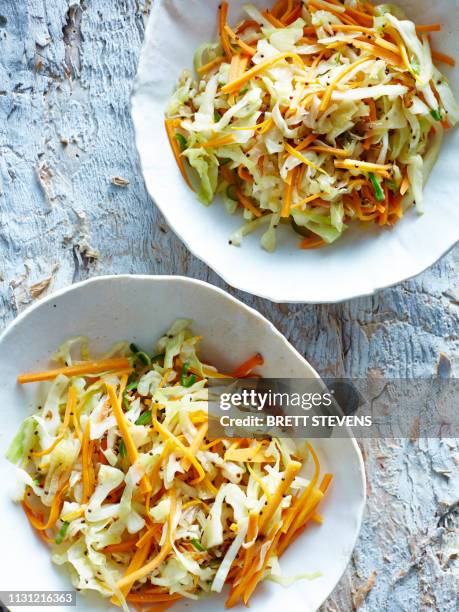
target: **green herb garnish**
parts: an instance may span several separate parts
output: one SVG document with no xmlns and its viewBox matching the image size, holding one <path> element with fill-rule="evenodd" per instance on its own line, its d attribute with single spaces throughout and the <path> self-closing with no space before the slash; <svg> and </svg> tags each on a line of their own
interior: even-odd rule
<svg viewBox="0 0 459 612">
<path fill-rule="evenodd" d="M 379 182 L 376 177 L 374 173 L 369 173 L 369 177 L 374 189 L 377 202 L 378 201 L 384 201 L 385 199 L 385 195 L 383 190 Z"/>
<path fill-rule="evenodd" d="M 179 133 L 175 133 L 175 137 L 179 145 L 180 149 L 182 152 L 186 150 L 187 148 L 187 141 L 183 135 Z"/>
<path fill-rule="evenodd" d="M 151 358 L 146 352 L 139 349 L 136 344 L 132 343 L 130 345 L 130 349 L 136 359 L 140 361 L 145 365 L 150 366 L 151 364 Z"/>
<path fill-rule="evenodd" d="M 63 522 L 62 526 L 56 536 L 55 541 L 56 544 L 61 544 L 63 540 L 65 537 L 67 530 L 69 526 L 69 522 Z"/>
<path fill-rule="evenodd" d="M 152 422 L 152 415 L 151 411 L 146 411 L 141 414 L 135 422 L 136 425 L 146 425 Z"/>
<path fill-rule="evenodd" d="M 440 110 L 440 109 L 436 110 L 431 110 L 430 113 L 433 118 L 437 121 L 442 121 L 442 116 Z"/>
<path fill-rule="evenodd" d="M 126 447 L 124 441 L 125 440 L 120 440 L 118 449 L 120 457 L 126 457 L 127 453 Z"/>
<path fill-rule="evenodd" d="M 186 388 L 191 387 L 196 381 L 196 376 L 193 374 L 187 375 L 188 371 L 189 371 L 190 365 L 187 361 L 183 365 L 180 377 L 180 381 L 182 386 Z"/>
<path fill-rule="evenodd" d="M 201 552 L 205 552 L 207 550 L 197 539 L 193 539 L 192 538 L 191 543 L 197 551 Z"/>
</svg>

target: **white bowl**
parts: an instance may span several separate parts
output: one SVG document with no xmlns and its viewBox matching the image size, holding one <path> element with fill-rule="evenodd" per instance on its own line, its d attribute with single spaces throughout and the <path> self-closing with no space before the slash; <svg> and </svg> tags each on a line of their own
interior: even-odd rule
<svg viewBox="0 0 459 612">
<path fill-rule="evenodd" d="M 303 358 L 269 322 L 256 312 L 217 288 L 203 282 L 180 277 L 114 276 L 97 278 L 61 290 L 28 309 L 13 322 L 0 338 L 0 386 L 1 406 L 0 453 L 2 457 L 22 420 L 31 412 L 36 400 L 37 385 L 16 385 L 16 376 L 21 372 L 47 367 L 50 356 L 62 341 L 74 335 L 84 334 L 90 337 L 96 350 L 106 349 L 116 340 L 127 339 L 148 347 L 166 330 L 176 317 L 193 318 L 193 329 L 203 337 L 203 353 L 207 359 L 221 368 L 231 368 L 258 350 L 265 356 L 265 364 L 260 370 L 265 377 L 309 377 L 318 375 Z M 311 525 L 281 560 L 286 575 L 322 571 L 323 576 L 312 581 L 299 581 L 287 589 L 272 583 L 264 584 L 250 602 L 252 611 L 276 611 L 285 605 L 296 611 L 299 601 L 304 612 L 316 610 L 330 593 L 343 573 L 350 558 L 360 527 L 365 500 L 365 483 L 363 462 L 356 441 L 349 439 L 315 441 L 325 470 L 334 472 L 335 478 L 321 510 L 325 519 L 323 526 Z M 0 590 L 28 589 L 63 590 L 72 588 L 67 574 L 52 565 L 48 551 L 32 532 L 20 507 L 12 502 L 9 495 L 14 479 L 14 469 L 4 458 L 0 463 L 0 478 L 4 484 L 0 498 L 0 542 L 9 555 L 0 572 Z M 178 603 L 173 610 L 224 610 L 223 598 L 212 598 L 198 603 Z M 79 597 L 77 610 L 112 610 L 103 599 Z"/>
<path fill-rule="evenodd" d="M 411 210 L 393 230 L 353 228 L 335 245 L 314 251 L 298 250 L 299 237 L 289 228 L 280 228 L 278 248 L 275 253 L 266 253 L 259 244 L 259 233 L 245 238 L 240 248 L 228 244 L 229 235 L 244 223 L 240 214 L 229 215 L 219 202 L 207 208 L 198 202 L 194 193 L 188 189 L 179 173 L 168 143 L 164 127 L 164 110 L 183 68 L 191 69 L 194 51 L 201 43 L 216 40 L 217 8 L 220 0 L 187 0 L 185 11 L 183 0 L 156 0 L 149 20 L 132 102 L 132 112 L 136 133 L 137 145 L 148 190 L 173 230 L 184 242 L 191 251 L 234 287 L 277 302 L 307 302 L 312 303 L 335 302 L 369 294 L 418 274 L 433 264 L 459 240 L 459 179 L 455 156 L 459 148 L 459 129 L 448 135 L 439 160 L 426 188 L 424 217 Z M 459 48 L 459 0 L 400 0 L 397 4 L 406 7 L 408 14 L 419 23 L 441 22 L 445 30 L 432 36 L 436 48 L 457 57 Z M 230 5 L 230 20 L 239 18 L 244 0 L 231 0 Z M 455 92 L 459 97 L 459 70 L 444 70 L 451 79 Z M 273 0 L 255 0 L 254 4 L 263 7 L 271 6 Z"/>
</svg>

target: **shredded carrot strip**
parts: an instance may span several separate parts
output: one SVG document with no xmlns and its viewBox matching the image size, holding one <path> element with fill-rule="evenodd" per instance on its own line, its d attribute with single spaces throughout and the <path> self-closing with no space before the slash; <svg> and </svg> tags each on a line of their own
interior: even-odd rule
<svg viewBox="0 0 459 612">
<path fill-rule="evenodd" d="M 372 123 L 374 123 L 377 119 L 377 115 L 376 106 L 375 102 L 373 98 L 370 98 L 366 100 L 366 102 L 369 107 L 370 112 L 369 114 L 369 118 Z"/>
<path fill-rule="evenodd" d="M 110 545 L 103 548 L 101 552 L 108 553 L 125 552 L 135 548 L 138 541 L 136 537 L 135 539 L 131 539 L 125 540 L 119 543 Z"/>
<path fill-rule="evenodd" d="M 55 524 L 58 518 L 61 511 L 65 494 L 69 486 L 68 481 L 55 495 L 52 502 L 48 519 L 46 523 L 42 523 L 35 518 L 33 525 L 37 530 L 41 531 L 45 531 L 52 528 Z"/>
<path fill-rule="evenodd" d="M 142 546 L 136 550 L 130 562 L 123 580 L 128 579 L 120 589 L 125 598 L 128 595 L 135 581 L 136 580 L 129 580 L 130 575 L 142 568 L 148 556 L 150 551 L 152 535 L 149 535 Z M 118 600 L 115 595 L 111 601 L 116 604 Z"/>
<path fill-rule="evenodd" d="M 234 378 L 243 378 L 248 376 L 253 370 L 256 367 L 264 364 L 264 360 L 262 356 L 258 353 L 257 353 L 245 361 L 241 364 L 232 372 L 231 376 Z"/>
<path fill-rule="evenodd" d="M 291 207 L 295 209 L 300 208 L 306 204 L 310 203 L 318 199 L 320 199 L 328 195 L 325 193 L 318 193 L 305 198 L 301 200 L 293 205 Z"/>
<path fill-rule="evenodd" d="M 325 153 L 339 157 L 347 157 L 349 154 L 349 152 L 343 149 L 333 148 L 335 147 L 321 146 L 311 146 L 313 147 L 308 147 L 307 151 L 319 152 L 320 153 Z"/>
<path fill-rule="evenodd" d="M 452 57 L 446 54 L 433 50 L 432 51 L 432 58 L 437 61 L 444 63 L 452 67 L 456 67 L 456 60 Z"/>
<path fill-rule="evenodd" d="M 374 41 L 375 44 L 388 50 L 395 54 L 399 54 L 401 50 L 398 46 L 392 43 L 391 42 L 379 37 L 376 37 Z"/>
<path fill-rule="evenodd" d="M 237 131 L 243 131 L 260 130 L 260 133 L 264 133 L 261 130 L 267 126 L 268 126 L 268 130 L 273 122 L 273 121 L 271 117 L 269 117 L 269 118 L 258 124 L 250 126 L 242 127 L 231 127 L 232 130 Z"/>
<path fill-rule="evenodd" d="M 302 12 L 302 6 L 303 5 L 299 4 L 283 16 L 281 20 L 284 25 L 287 26 L 293 23 L 296 19 L 300 17 Z"/>
<path fill-rule="evenodd" d="M 292 10 L 293 8 L 293 0 L 287 0 L 284 6 L 284 9 L 282 15 L 281 14 L 280 19 L 284 24 L 284 20 Z"/>
<path fill-rule="evenodd" d="M 205 74 L 225 61 L 226 57 L 218 57 L 197 69 L 197 73 L 201 76 Z"/>
<path fill-rule="evenodd" d="M 322 481 L 319 487 L 320 490 L 325 494 L 333 478 L 333 475 L 329 473 L 326 473 L 323 477 Z"/>
<path fill-rule="evenodd" d="M 21 503 L 23 509 L 30 524 L 40 539 L 47 544 L 54 543 L 54 538 L 50 538 L 45 532 L 42 528 L 43 524 L 39 517 L 35 515 L 32 509 L 25 499 Z"/>
<path fill-rule="evenodd" d="M 194 188 L 188 176 L 184 165 L 183 160 L 179 146 L 174 134 L 173 124 L 173 120 L 169 119 L 165 119 L 165 125 L 168 138 L 172 151 L 178 167 L 186 183 L 193 192 Z"/>
<path fill-rule="evenodd" d="M 416 25 L 416 30 L 419 32 L 438 32 L 442 30 L 442 28 L 441 24 L 437 23 L 436 24 Z"/>
<path fill-rule="evenodd" d="M 334 31 L 352 32 L 356 32 L 368 34 L 375 34 L 374 28 L 367 28 L 360 25 L 338 24 L 330 24 L 330 28 Z"/>
<path fill-rule="evenodd" d="M 210 510 L 209 506 L 202 500 L 200 499 L 194 499 L 187 502 L 182 506 L 182 510 L 186 510 L 189 507 L 196 505 L 201 505 L 205 508 L 208 513 Z"/>
<path fill-rule="evenodd" d="M 348 75 L 351 71 L 365 63 L 370 60 L 366 57 L 353 63 L 348 66 L 331 82 L 324 95 L 320 107 L 320 111 L 323 112 L 327 109 L 330 103 L 333 91 L 343 78 Z"/>
<path fill-rule="evenodd" d="M 17 383 L 22 384 L 52 380 L 61 374 L 69 377 L 76 376 L 82 376 L 99 373 L 107 371 L 119 370 L 123 368 L 129 368 L 130 364 L 128 360 L 124 358 L 116 358 L 97 361 L 90 361 L 75 365 L 63 367 L 52 370 L 26 374 L 22 374 L 17 377 Z"/>
<path fill-rule="evenodd" d="M 380 226 L 383 226 L 387 224 L 389 208 L 389 201 L 388 190 L 387 186 L 383 185 L 383 190 L 385 198 L 384 202 L 382 204 L 382 209 L 383 210 L 379 209 L 381 213 L 379 217 L 379 221 L 378 221 Z"/>
<path fill-rule="evenodd" d="M 239 71 L 241 56 L 240 54 L 236 54 L 232 56 L 230 64 L 230 68 L 228 76 L 228 81 L 231 82 L 231 81 L 236 79 L 239 75 Z"/>
<path fill-rule="evenodd" d="M 263 12 L 262 10 L 262 14 L 274 27 L 281 28 L 285 27 L 283 23 L 278 19 L 268 10 L 264 10 Z"/>
<path fill-rule="evenodd" d="M 195 437 L 189 447 L 189 451 L 194 455 L 198 452 L 205 437 L 207 433 L 208 429 L 208 423 L 206 420 L 201 426 L 198 430 Z M 190 468 L 191 462 L 186 458 L 182 460 L 182 468 L 186 471 Z"/>
<path fill-rule="evenodd" d="M 120 403 L 113 386 L 109 384 L 105 384 L 110 401 L 113 413 L 117 422 L 118 427 L 122 435 L 131 464 L 134 464 L 138 458 L 138 451 L 130 432 L 128 423 L 122 410 Z M 147 492 L 152 490 L 152 487 L 147 476 L 145 474 L 141 480 L 143 492 Z"/>
<path fill-rule="evenodd" d="M 232 50 L 226 33 L 225 26 L 227 21 L 228 11 L 228 2 L 221 2 L 219 9 L 219 30 L 222 48 L 228 60 L 231 60 L 232 54 Z"/>
<path fill-rule="evenodd" d="M 41 457 L 45 456 L 53 451 L 61 440 L 63 439 L 66 431 L 67 431 L 70 419 L 70 415 L 75 411 L 77 397 L 76 390 L 73 386 L 70 386 L 68 393 L 68 397 L 63 422 L 60 428 L 60 432 L 61 432 L 51 446 L 47 449 L 39 452 L 33 451 L 31 454 L 37 457 Z"/>
<path fill-rule="evenodd" d="M 327 175 L 327 172 L 315 164 L 298 152 L 298 150 L 293 148 L 292 146 L 287 143 L 285 143 L 285 149 L 292 155 L 303 163 L 321 173 Z"/>
<path fill-rule="evenodd" d="M 172 527 L 172 520 L 175 514 L 176 506 L 176 501 L 175 490 L 171 489 L 170 495 L 171 501 L 170 518 L 168 528 L 167 539 L 160 551 L 152 560 L 144 565 L 140 568 L 123 577 L 122 579 L 118 581 L 117 586 L 120 589 L 125 586 L 143 578 L 156 569 L 166 558 L 172 548 L 172 540 L 173 536 Z"/>
<path fill-rule="evenodd" d="M 313 142 L 318 138 L 318 135 L 314 134 L 310 134 L 299 144 L 294 149 L 298 152 L 303 150 L 307 148 Z"/>
<path fill-rule="evenodd" d="M 334 5 L 324 1 L 320 0 L 309 0 L 309 7 L 313 7 L 319 10 L 324 10 L 330 12 L 340 18 L 340 20 L 346 23 L 353 25 L 358 25 L 357 21 L 350 16 L 346 15 L 346 11 L 342 5 Z"/>
<path fill-rule="evenodd" d="M 255 552 L 256 544 L 255 542 L 253 545 L 245 549 L 244 554 L 244 559 L 239 574 L 238 579 L 232 583 L 236 586 L 233 586 L 232 592 L 228 598 L 226 607 L 231 607 L 231 600 L 236 589 L 237 584 L 239 584 L 243 581 L 245 573 L 251 566 Z M 249 514 L 249 521 L 246 539 L 247 543 L 251 542 L 256 538 L 258 531 L 258 512 L 251 511 Z"/>
<path fill-rule="evenodd" d="M 310 250 L 321 247 L 327 243 L 322 239 L 318 237 L 313 237 L 311 238 L 306 238 L 300 243 L 299 248 L 303 250 Z"/>
<path fill-rule="evenodd" d="M 233 134 L 226 134 L 228 135 L 221 136 L 217 138 L 212 139 L 206 142 L 199 145 L 200 147 L 207 148 L 215 148 L 226 145 L 234 143 L 236 139 Z"/>
<path fill-rule="evenodd" d="M 251 183 L 255 182 L 252 176 L 248 170 L 241 163 L 238 168 L 238 175 L 242 180 Z"/>
<path fill-rule="evenodd" d="M 171 440 L 175 445 L 184 455 L 191 463 L 196 469 L 199 475 L 195 482 L 198 483 L 204 480 L 206 476 L 203 468 L 199 461 L 191 454 L 190 449 L 185 446 L 181 441 L 164 426 L 155 419 L 153 419 L 153 425 L 155 428 L 162 436 L 166 440 Z"/>
<path fill-rule="evenodd" d="M 128 602 L 133 603 L 169 603 L 172 605 L 176 600 L 182 599 L 182 595 L 176 594 L 162 593 L 147 589 L 148 590 L 138 591 L 134 593 L 130 593 L 126 598 Z M 151 611 L 158 612 L 158 606 L 154 606 L 153 608 L 150 608 Z"/>
<path fill-rule="evenodd" d="M 373 24 L 373 17 L 367 14 L 357 10 L 349 6 L 346 6 L 346 14 L 352 18 L 358 23 L 363 26 L 367 27 L 371 27 Z"/>
<path fill-rule="evenodd" d="M 248 601 L 259 583 L 263 577 L 270 558 L 274 551 L 276 550 L 277 544 L 281 535 L 281 531 L 276 526 L 270 536 L 272 539 L 271 545 L 269 547 L 262 564 L 261 568 L 254 573 L 246 583 L 245 591 L 242 599 L 245 605 L 247 605 Z"/>
<path fill-rule="evenodd" d="M 256 542 L 253 548 L 256 547 L 256 550 L 253 551 L 250 557 L 251 562 L 250 566 L 243 565 L 243 572 L 237 584 L 233 582 L 233 586 L 230 595 L 225 604 L 225 608 L 232 608 L 237 602 L 241 596 L 243 597 L 247 587 L 253 578 L 257 573 L 257 568 L 259 564 L 259 558 L 261 550 L 261 542 Z M 276 530 L 274 527 L 267 539 L 273 538 Z"/>
<path fill-rule="evenodd" d="M 365 162 L 351 159 L 347 159 L 342 161 L 336 160 L 334 162 L 336 168 L 341 169 L 360 170 L 366 172 L 383 173 L 387 173 L 387 171 L 392 169 L 392 166 L 389 164 L 384 165 Z"/>
<path fill-rule="evenodd" d="M 308 522 L 312 517 L 318 505 L 323 499 L 324 495 L 320 489 L 314 488 L 312 491 L 310 496 L 295 520 L 288 533 L 281 538 L 278 549 L 278 555 L 281 556 L 285 550 L 302 532 L 305 528 Z"/>
<path fill-rule="evenodd" d="M 399 67 L 403 66 L 402 65 L 401 57 L 376 45 L 355 39 L 348 41 L 351 45 L 363 50 L 368 51 L 372 55 L 377 58 L 382 58 Z M 366 59 L 372 59 L 367 57 Z"/>
<path fill-rule="evenodd" d="M 286 183 L 284 199 L 283 204 L 281 211 L 281 218 L 288 218 L 290 215 L 290 210 L 292 201 L 292 197 L 295 186 L 295 168 L 288 173 L 287 183 Z"/>
<path fill-rule="evenodd" d="M 88 417 L 83 435 L 82 446 L 82 473 L 83 489 L 82 502 L 86 504 L 89 499 L 91 486 L 89 468 L 89 464 L 91 459 L 90 454 L 90 421 Z"/>
<path fill-rule="evenodd" d="M 301 468 L 301 463 L 295 461 L 291 461 L 286 468 L 284 477 L 268 504 L 263 510 L 260 517 L 259 532 L 266 535 L 269 524 L 274 514 L 278 508 L 284 494 L 288 490 L 296 475 Z"/>
<path fill-rule="evenodd" d="M 273 57 L 253 67 L 242 75 L 242 76 L 221 88 L 222 93 L 232 93 L 237 91 L 249 80 L 264 70 L 285 59 L 292 58 L 294 62 L 302 68 L 304 68 L 304 64 L 300 57 L 297 54 L 288 52 L 290 53 L 283 53 Z"/>
<path fill-rule="evenodd" d="M 236 191 L 236 195 L 238 200 L 242 206 L 251 212 L 254 216 L 258 218 L 262 216 L 262 212 L 252 204 L 250 200 L 245 196 L 239 188 L 237 188 Z"/>
<path fill-rule="evenodd" d="M 250 465 L 246 465 L 249 472 L 253 477 L 258 484 L 265 495 L 269 503 L 272 497 L 266 485 L 261 478 L 256 472 Z"/>
<path fill-rule="evenodd" d="M 244 32 L 248 29 L 251 29 L 260 30 L 261 26 L 257 21 L 253 20 L 246 20 L 238 26 L 236 31 L 238 34 Z"/>
<path fill-rule="evenodd" d="M 277 0 L 273 6 L 271 10 L 271 12 L 276 18 L 280 18 L 285 11 L 288 5 L 288 3 L 287 5 L 288 0 Z"/>
<path fill-rule="evenodd" d="M 305 171 L 306 171 L 306 167 L 303 163 L 299 168 L 298 167 L 295 184 L 297 193 L 302 189 Z"/>
<path fill-rule="evenodd" d="M 255 55 L 257 49 L 255 49 L 246 43 L 227 25 L 225 25 L 224 29 L 231 39 L 235 41 L 238 46 L 245 52 L 251 56 Z"/>
<path fill-rule="evenodd" d="M 249 521 L 247 533 L 246 538 L 246 542 L 250 542 L 256 537 L 258 530 L 258 512 L 252 511 L 249 514 Z M 244 564 L 247 568 L 250 564 L 251 558 L 252 556 L 253 546 L 245 549 L 245 560 Z"/>
</svg>

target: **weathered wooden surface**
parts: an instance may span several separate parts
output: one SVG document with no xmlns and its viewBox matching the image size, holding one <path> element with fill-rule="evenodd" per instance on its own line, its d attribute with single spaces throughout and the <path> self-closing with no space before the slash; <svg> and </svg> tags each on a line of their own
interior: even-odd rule
<svg viewBox="0 0 459 612">
<path fill-rule="evenodd" d="M 374 369 L 395 377 L 435 375 L 439 367 L 443 374 L 459 375 L 459 284 L 458 279 L 459 247 L 423 276 L 375 296 L 334 306 L 277 306 L 230 289 L 212 272 L 189 254 L 167 226 L 149 198 L 140 173 L 129 113 L 129 96 L 144 31 L 145 5 L 133 0 L 80 0 L 1 0 L 0 13 L 0 325 L 4 325 L 28 304 L 54 289 L 93 275 L 112 273 L 181 274 L 204 279 L 226 289 L 267 316 L 322 374 L 363 376 Z M 346 611 L 358 606 L 367 611 L 393 610 L 456 610 L 458 586 L 457 504 L 459 493 L 457 441 L 376 441 L 363 443 L 368 475 L 369 502 L 363 530 L 349 570 L 323 609 Z"/>
</svg>

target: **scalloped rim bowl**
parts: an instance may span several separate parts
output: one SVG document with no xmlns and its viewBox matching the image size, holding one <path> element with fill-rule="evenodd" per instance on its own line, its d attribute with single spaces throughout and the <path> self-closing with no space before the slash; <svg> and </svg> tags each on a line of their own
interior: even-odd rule
<svg viewBox="0 0 459 612">
<path fill-rule="evenodd" d="M 459 174 L 456 170 L 456 153 L 459 149 L 459 129 L 454 130 L 446 139 L 440 157 L 425 190 L 425 214 L 421 216 L 411 209 L 402 221 L 391 229 L 353 227 L 336 244 L 314 251 L 302 251 L 298 248 L 299 238 L 287 227 L 278 228 L 278 247 L 275 253 L 266 253 L 259 244 L 260 233 L 245 237 L 240 248 L 229 245 L 228 239 L 232 232 L 243 224 L 242 214 L 228 215 L 220 203 L 205 207 L 197 201 L 196 196 L 185 184 L 176 166 L 164 129 L 164 111 L 182 70 L 191 67 L 194 51 L 201 43 L 215 40 L 218 0 L 188 0 L 184 12 L 182 0 L 156 0 L 148 24 L 132 100 L 132 113 L 143 172 L 149 193 L 166 218 L 170 226 L 190 250 L 232 286 L 276 302 L 330 303 L 370 294 L 421 273 L 454 246 L 459 239 Z M 406 7 L 408 15 L 415 16 L 418 23 L 441 22 L 445 27 L 441 33 L 432 35 L 435 47 L 456 57 L 459 50 L 459 0 L 401 0 L 397 3 Z M 230 4 L 230 21 L 240 16 L 244 0 L 232 0 Z M 443 70 L 451 79 L 455 93 L 459 98 L 459 71 Z M 255 4 L 264 8 L 270 4 L 270 0 L 255 0 Z"/>
<path fill-rule="evenodd" d="M 87 334 L 95 351 L 104 350 L 117 340 L 127 339 L 148 347 L 179 317 L 192 318 L 195 332 L 203 336 L 202 355 L 221 368 L 231 368 L 255 351 L 261 352 L 266 360 L 259 373 L 267 377 L 318 377 L 311 366 L 264 317 L 221 290 L 203 282 L 182 277 L 154 276 L 109 276 L 95 278 L 59 291 L 26 310 L 0 336 L 0 355 L 2 411 L 2 427 L 0 431 L 0 452 L 3 456 L 20 423 L 36 406 L 38 387 L 34 385 L 19 386 L 16 382 L 17 373 L 47 367 L 51 355 L 62 341 L 74 335 Z M 324 470 L 333 472 L 335 477 L 321 509 L 324 519 L 323 526 L 311 525 L 286 553 L 281 562 L 285 575 L 321 571 L 324 575 L 312 581 L 302 580 L 286 589 L 270 582 L 263 584 L 251 602 L 251 610 L 276 612 L 284 605 L 296 610 L 299 601 L 305 612 L 316 610 L 331 592 L 346 568 L 358 535 L 365 503 L 365 479 L 362 458 L 355 440 L 347 438 L 315 441 Z M 0 462 L 0 476 L 5 485 L 0 500 L 0 539 L 9 556 L 0 573 L 0 590 L 63 590 L 72 588 L 66 571 L 51 565 L 49 551 L 33 533 L 19 505 L 13 503 L 10 498 L 15 479 L 13 467 L 4 458 Z M 173 611 L 195 610 L 212 611 L 224 609 L 222 596 L 193 603 L 177 603 Z M 82 597 L 78 594 L 77 610 L 108 610 L 107 603 L 96 596 Z"/>
</svg>

